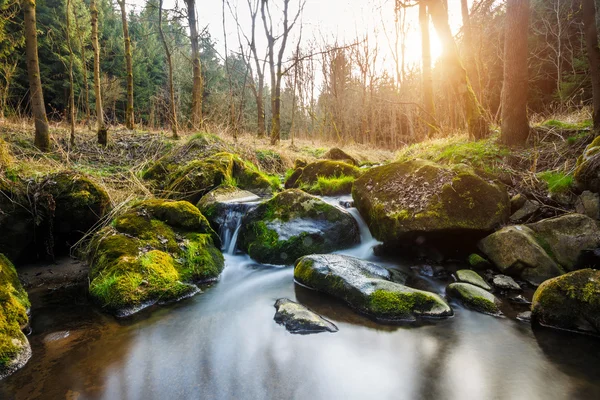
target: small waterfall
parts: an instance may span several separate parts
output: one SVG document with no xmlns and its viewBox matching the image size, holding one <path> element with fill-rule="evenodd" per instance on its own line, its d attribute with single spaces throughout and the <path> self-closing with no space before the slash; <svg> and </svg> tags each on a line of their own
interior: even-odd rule
<svg viewBox="0 0 600 400">
<path fill-rule="evenodd" d="M 237 201 L 233 202 L 223 203 L 224 209 L 217 221 L 220 226 L 219 234 L 222 241 L 222 249 L 225 254 L 235 254 L 238 237 L 242 222 L 244 216 L 258 204 L 255 202 L 251 202 Z"/>
</svg>

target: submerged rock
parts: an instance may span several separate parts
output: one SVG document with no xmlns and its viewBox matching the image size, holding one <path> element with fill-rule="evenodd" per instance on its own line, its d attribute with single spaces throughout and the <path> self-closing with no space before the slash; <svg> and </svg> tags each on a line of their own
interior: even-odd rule
<svg viewBox="0 0 600 400">
<path fill-rule="evenodd" d="M 325 332 L 337 332 L 338 328 L 332 323 L 300 304 L 284 298 L 285 299 L 278 299 L 275 304 L 276 312 L 274 319 L 277 323 L 283 325 L 290 333 L 303 334 L 307 334 Z"/>
<path fill-rule="evenodd" d="M 448 296 L 458 301 L 466 307 L 479 312 L 496 316 L 498 316 L 502 314 L 499 307 L 502 302 L 492 294 L 481 288 L 468 283 L 453 283 L 448 286 L 446 291 Z"/>
<path fill-rule="evenodd" d="M 453 311 L 444 300 L 436 294 L 410 288 L 401 284 L 390 281 L 391 275 L 389 271 L 375 264 L 351 257 L 339 255 L 310 255 L 297 260 L 294 272 L 294 277 L 297 282 L 310 288 L 331 295 L 344 301 L 358 311 L 381 321 L 387 322 L 412 321 L 419 317 L 441 318 L 451 316 Z"/>
<path fill-rule="evenodd" d="M 533 296 L 532 319 L 542 325 L 555 328 L 596 334 L 600 334 L 600 271 L 590 269 L 586 269 L 569 273 L 547 281 L 540 285 Z"/>
<path fill-rule="evenodd" d="M 328 161 L 318 161 L 297 169 L 294 172 L 285 182 L 285 188 L 300 188 L 312 194 L 330 196 L 348 194 L 351 192 L 354 179 L 361 175 L 360 169 L 355 166 L 339 161 Z"/>
<path fill-rule="evenodd" d="M 25 365 L 31 356 L 31 348 L 27 339 L 22 330 L 28 326 L 29 322 L 27 311 L 30 307 L 29 299 L 18 278 L 17 273 L 13 265 L 4 255 L 0 254 L 0 379 L 6 377 Z"/>
<path fill-rule="evenodd" d="M 503 290 L 514 290 L 519 291 L 523 289 L 520 286 L 512 277 L 504 275 L 496 275 L 493 279 L 493 285 L 497 288 Z"/>
<path fill-rule="evenodd" d="M 479 274 L 474 271 L 468 270 L 460 270 L 455 273 L 459 281 L 471 284 L 482 288 L 486 290 L 491 290 L 491 287 Z"/>
<path fill-rule="evenodd" d="M 355 181 L 352 194 L 357 208 L 368 224 L 374 237 L 389 246 L 410 246 L 415 243 L 420 244 L 429 243 L 449 247 L 466 244 L 471 238 L 478 239 L 507 220 L 510 209 L 509 199 L 505 188 L 480 178 L 468 167 L 461 165 L 451 168 L 422 160 L 394 163 L 371 169 Z"/>
<path fill-rule="evenodd" d="M 90 294 L 102 307 L 118 315 L 125 315 L 133 313 L 151 304 L 173 301 L 195 294 L 200 290 L 192 283 L 216 279 L 224 267 L 224 259 L 218 248 L 220 240 L 200 211 L 190 203 L 161 200 L 147 200 L 137 204 L 113 220 L 111 225 L 96 233 L 90 246 Z"/>
<path fill-rule="evenodd" d="M 315 253 L 327 253 L 351 247 L 359 243 L 360 239 L 358 224 L 351 214 L 346 211 L 331 205 L 315 197 L 293 188 L 280 193 L 271 199 L 261 204 L 247 214 L 242 225 L 239 236 L 239 248 L 245 251 L 254 259 L 260 262 L 272 264 L 291 264 L 299 257 Z"/>
</svg>

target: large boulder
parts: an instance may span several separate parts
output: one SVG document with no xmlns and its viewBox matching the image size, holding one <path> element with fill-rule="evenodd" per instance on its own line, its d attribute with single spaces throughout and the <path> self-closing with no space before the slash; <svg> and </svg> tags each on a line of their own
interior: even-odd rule
<svg viewBox="0 0 600 400">
<path fill-rule="evenodd" d="M 298 167 L 285 182 L 285 188 L 299 188 L 312 194 L 333 196 L 334 195 L 348 194 L 351 192 L 353 183 L 356 178 L 361 175 L 361 170 L 355 166 L 339 161 L 324 160 L 311 163 L 303 167 Z"/>
<path fill-rule="evenodd" d="M 0 176 L 0 253 L 4 254 L 10 259 L 14 261 L 20 259 L 34 240 L 35 226 L 34 217 L 31 211 L 31 205 L 30 200 L 27 195 L 27 186 L 19 180 L 13 181 Z"/>
<path fill-rule="evenodd" d="M 600 246 L 600 226 L 598 222 L 586 216 L 579 214 L 571 214 L 555 218 L 545 220 L 532 224 L 506 227 L 494 233 L 480 241 L 479 248 L 496 266 L 500 271 L 506 274 L 520 277 L 537 286 L 546 280 L 560 275 L 565 272 L 588 266 L 599 266 L 600 262 L 595 255 L 596 251 Z"/>
<path fill-rule="evenodd" d="M 61 172 L 47 176 L 43 181 L 39 183 L 37 191 L 41 194 L 40 199 L 45 195 L 49 194 L 54 208 L 52 222 L 53 242 L 58 249 L 68 248 L 76 243 L 104 217 L 110 209 L 110 199 L 107 193 L 101 186 L 82 174 L 74 172 Z"/>
<path fill-rule="evenodd" d="M 411 246 L 415 241 L 419 243 L 430 242 L 455 246 L 449 242 L 466 242 L 472 238 L 477 239 L 492 231 L 508 219 L 510 208 L 509 199 L 505 188 L 501 185 L 484 180 L 463 164 L 452 168 L 421 160 L 414 160 L 409 162 L 394 163 L 371 169 L 355 181 L 352 193 L 356 206 L 367 223 L 374 237 L 389 246 Z"/>
<path fill-rule="evenodd" d="M 358 166 L 359 164 L 356 158 L 353 157 L 347 153 L 340 149 L 336 147 L 332 148 L 320 157 L 322 159 L 328 160 L 341 161 L 351 165 Z"/>
<path fill-rule="evenodd" d="M 193 161 L 178 169 L 169 176 L 166 188 L 166 193 L 169 198 L 189 201 L 195 204 L 207 193 L 223 184 L 233 185 L 260 195 L 268 195 L 279 189 L 280 183 L 277 179 L 270 178 L 261 172 L 252 164 L 230 153 L 219 153 L 207 158 Z"/>
<path fill-rule="evenodd" d="M 27 294 L 23 288 L 18 278 L 15 268 L 11 263 L 4 255 L 0 254 L 0 379 L 4 378 L 23 366 L 28 361 L 31 356 L 31 349 L 28 341 L 23 331 L 29 324 L 28 314 L 27 313 L 30 306 Z"/>
<path fill-rule="evenodd" d="M 576 169 L 574 175 L 575 182 L 579 189 L 584 190 L 588 190 L 595 193 L 600 193 L 600 137 L 596 137 L 592 143 L 588 145 L 582 155 L 578 160 Z"/>
<path fill-rule="evenodd" d="M 239 248 L 247 253 L 254 259 L 260 262 L 272 264 L 292 264 L 297 258 L 310 254 L 331 252 L 351 247 L 360 242 L 360 234 L 357 222 L 348 212 L 325 202 L 300 190 L 292 189 L 278 194 L 268 201 L 262 203 L 247 214 L 242 225 L 239 236 Z"/>
<path fill-rule="evenodd" d="M 596 334 L 600 334 L 600 271 L 590 269 L 586 269 L 569 273 L 547 281 L 540 285 L 533 296 L 532 319 L 542 325 L 556 328 Z"/>
<path fill-rule="evenodd" d="M 174 301 L 197 293 L 198 289 L 193 283 L 212 280 L 218 277 L 224 266 L 224 259 L 218 248 L 220 244 L 219 238 L 199 210 L 191 204 L 183 201 L 149 200 L 136 204 L 115 219 L 110 226 L 96 233 L 90 245 L 90 295 L 105 309 L 117 315 L 128 315 L 154 303 Z"/>
<path fill-rule="evenodd" d="M 378 320 L 390 322 L 399 321 L 410 321 L 420 317 L 441 318 L 451 316 L 453 311 L 444 300 L 436 294 L 410 288 L 401 284 L 391 281 L 391 275 L 389 271 L 377 265 L 351 257 L 339 255 L 310 255 L 297 260 L 294 271 L 294 277 L 297 282 L 308 287 L 343 300 L 356 310 Z"/>
<path fill-rule="evenodd" d="M 276 312 L 274 319 L 277 323 L 283 325 L 290 333 L 297 334 L 307 334 L 325 332 L 337 332 L 338 328 L 332 323 L 300 304 L 287 299 L 283 298 L 277 300 L 275 304 Z"/>
</svg>

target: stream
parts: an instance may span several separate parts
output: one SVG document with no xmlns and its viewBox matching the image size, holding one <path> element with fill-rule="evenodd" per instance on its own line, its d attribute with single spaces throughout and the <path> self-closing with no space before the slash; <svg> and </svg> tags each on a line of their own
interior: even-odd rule
<svg viewBox="0 0 600 400">
<path fill-rule="evenodd" d="M 75 289 L 59 299 L 52 295 L 32 293 L 33 308 L 31 343 L 34 355 L 23 369 L 0 382 L 1 399 L 295 399 L 600 399 L 600 341 L 596 338 L 545 329 L 535 329 L 513 318 L 520 309 L 506 310 L 507 318 L 496 318 L 467 310 L 452 303 L 456 315 L 450 319 L 395 326 L 381 325 L 355 313 L 343 303 L 295 284 L 293 278 L 293 268 L 262 265 L 235 251 L 236 232 L 243 212 L 238 212 L 223 233 L 226 267 L 218 283 L 202 287 L 203 293 L 179 303 L 148 309 L 130 318 L 119 319 L 103 314 L 86 300 L 85 289 Z M 292 335 L 273 321 L 275 301 L 283 296 L 300 302 L 336 324 L 340 332 L 309 335 Z M 417 286 L 443 294 L 445 286 L 451 279 L 418 278 L 410 264 L 374 256 L 372 249 L 376 243 L 355 209 L 348 209 L 360 223 L 362 245 L 339 253 L 362 258 L 405 272 Z M 337 205 L 340 198 L 324 199 Z"/>
</svg>

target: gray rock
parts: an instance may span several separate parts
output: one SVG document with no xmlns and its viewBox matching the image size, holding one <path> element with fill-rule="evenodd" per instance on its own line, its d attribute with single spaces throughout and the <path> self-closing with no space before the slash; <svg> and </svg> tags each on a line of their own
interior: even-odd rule
<svg viewBox="0 0 600 400">
<path fill-rule="evenodd" d="M 525 222 L 537 213 L 541 209 L 538 203 L 527 200 L 523 206 L 514 213 L 511 216 L 509 220 L 513 223 L 518 223 Z"/>
<path fill-rule="evenodd" d="M 515 304 L 530 305 L 531 303 L 531 301 L 530 301 L 522 295 L 515 295 L 517 296 L 509 297 L 508 299 L 510 302 Z"/>
<path fill-rule="evenodd" d="M 526 311 L 518 314 L 516 318 L 520 321 L 529 323 L 531 320 L 532 316 L 532 312 L 530 311 Z"/>
<path fill-rule="evenodd" d="M 415 271 L 420 275 L 424 277 L 443 278 L 447 277 L 448 273 L 444 267 L 440 266 L 433 266 L 426 264 L 423 265 L 413 266 L 410 268 Z"/>
<path fill-rule="evenodd" d="M 511 210 L 511 214 L 513 214 L 524 206 L 527 200 L 527 198 L 523 195 L 519 193 L 511 198 L 510 202 Z"/>
<path fill-rule="evenodd" d="M 595 220 L 600 219 L 600 194 L 588 191 L 584 191 L 578 198 L 575 205 L 578 213 L 585 215 Z"/>
<path fill-rule="evenodd" d="M 283 298 L 277 300 L 275 304 L 276 311 L 274 319 L 277 323 L 284 326 L 290 333 L 299 334 L 308 334 L 324 332 L 337 332 L 338 328 L 334 324 L 315 313 L 304 306 L 288 299 Z"/>
<path fill-rule="evenodd" d="M 493 284 L 496 288 L 504 290 L 516 290 L 518 291 L 523 290 L 522 289 L 518 283 L 511 277 L 506 275 L 496 275 L 493 279 Z"/>
<path fill-rule="evenodd" d="M 462 282 L 469 283 L 482 288 L 486 290 L 491 290 L 492 288 L 477 272 L 469 270 L 460 270 L 456 272 L 457 279 Z"/>
<path fill-rule="evenodd" d="M 501 305 L 501 301 L 492 294 L 481 288 L 467 283 L 452 283 L 447 287 L 446 292 L 449 297 L 458 301 L 466 307 L 475 311 L 496 316 L 500 316 L 502 314 L 499 307 Z"/>
<path fill-rule="evenodd" d="M 297 282 L 308 287 L 328 294 L 343 300 L 356 310 L 381 321 L 411 321 L 419 317 L 426 317 L 439 318 L 452 316 L 452 309 L 439 295 L 424 291 L 413 289 L 398 283 L 390 281 L 391 275 L 389 271 L 375 264 L 352 257 L 331 254 L 329 255 L 314 255 L 303 257 L 297 261 L 294 271 L 294 276 Z"/>
<path fill-rule="evenodd" d="M 495 265 L 501 272 L 521 277 L 525 280 L 537 286 L 546 280 L 562 274 L 563 272 L 562 268 L 551 258 L 537 241 L 535 236 L 535 232 L 526 226 L 518 225 L 504 228 L 490 235 L 479 242 L 479 248 Z"/>
<path fill-rule="evenodd" d="M 492 267 L 492 264 L 488 261 L 479 255 L 477 254 L 471 254 L 468 258 L 468 262 L 471 267 L 475 269 L 481 270 L 485 270 Z"/>
</svg>

